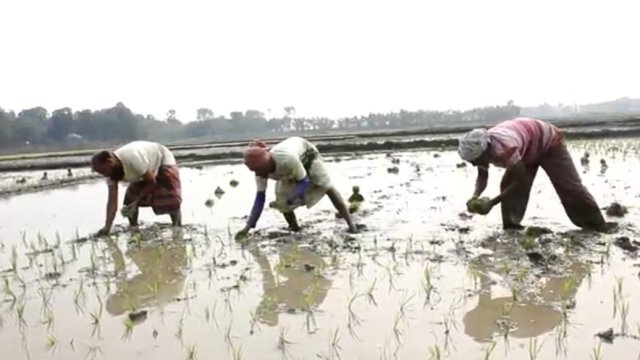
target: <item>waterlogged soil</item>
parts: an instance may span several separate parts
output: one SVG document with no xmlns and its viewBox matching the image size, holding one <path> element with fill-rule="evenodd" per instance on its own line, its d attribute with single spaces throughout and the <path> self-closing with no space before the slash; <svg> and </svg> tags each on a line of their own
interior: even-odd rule
<svg viewBox="0 0 640 360">
<path fill-rule="evenodd" d="M 236 242 L 231 234 L 242 227 L 255 191 L 252 173 L 237 164 L 182 169 L 185 226 L 177 230 L 145 208 L 141 213 L 143 223 L 138 231 L 129 231 L 120 215 L 112 237 L 97 239 L 90 236 L 103 222 L 106 187 L 103 181 L 84 183 L 74 187 L 15 196 L 0 201 L 0 212 L 8 221 L 0 222 L 0 347 L 8 359 L 361 359 L 578 359 L 636 358 L 640 352 L 640 326 L 637 245 L 638 193 L 638 148 L 634 140 L 571 142 L 572 151 L 587 186 L 603 208 L 615 201 L 629 208 L 626 217 L 607 220 L 618 222 L 618 230 L 608 235 L 578 231 L 570 224 L 544 172 L 537 177 L 524 223 L 548 228 L 552 233 L 502 231 L 498 207 L 486 217 L 465 213 L 465 202 L 472 191 L 475 173 L 472 167 L 459 167 L 460 160 L 454 152 L 419 151 L 388 154 L 357 154 L 326 159 L 336 186 L 346 199 L 357 184 L 365 200 L 355 214 L 355 222 L 367 226 L 360 234 L 350 235 L 327 199 L 314 208 L 297 210 L 303 230 L 295 235 L 284 228 L 285 222 L 276 210 L 265 209 L 257 230 L 243 243 Z M 496 195 L 501 171 L 492 169 L 487 194 Z M 588 167 L 579 165 L 585 151 L 590 153 Z M 612 329 L 613 336 L 597 337 L 596 333 Z M 220 196 L 213 194 L 218 186 L 226 192 Z M 236 188 L 229 185 L 231 179 L 240 182 Z M 601 157 L 608 163 L 603 172 Z M 397 173 L 386 170 L 396 165 Z"/>
</svg>

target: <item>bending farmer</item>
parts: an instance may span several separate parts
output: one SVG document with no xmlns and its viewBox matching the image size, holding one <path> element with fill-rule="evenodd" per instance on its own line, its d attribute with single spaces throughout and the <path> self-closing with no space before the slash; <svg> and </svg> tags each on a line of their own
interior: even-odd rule
<svg viewBox="0 0 640 360">
<path fill-rule="evenodd" d="M 276 195 L 276 207 L 283 212 L 285 218 L 291 230 L 299 232 L 299 227 L 293 210 L 302 205 L 311 208 L 326 194 L 347 223 L 350 232 L 356 232 L 356 228 L 352 222 L 350 215 L 342 198 L 332 185 L 319 152 L 316 147 L 306 140 L 299 137 L 291 137 L 274 146 L 269 150 L 262 141 L 253 141 L 244 151 L 244 157 L 245 165 L 256 174 L 257 192 L 251 213 L 244 229 L 236 235 L 240 237 L 246 235 L 250 229 L 255 227 L 265 204 L 265 193 L 269 178 L 277 180 L 275 191 Z"/>
<path fill-rule="evenodd" d="M 500 184 L 501 194 L 490 200 L 481 202 L 481 213 L 486 214 L 497 204 L 501 203 L 503 225 L 505 229 L 522 228 L 520 223 L 525 213 L 532 185 L 539 167 L 542 167 L 550 179 L 572 223 L 579 227 L 599 231 L 606 231 L 606 223 L 595 200 L 583 185 L 564 142 L 563 134 L 553 125 L 536 119 L 526 118 L 515 118 L 501 123 L 489 129 L 475 129 L 466 134 L 460 139 L 458 152 L 461 157 L 478 168 L 478 175 L 473 199 L 479 197 L 487 186 L 489 163 L 507 169 Z"/>
<path fill-rule="evenodd" d="M 123 214 L 127 214 L 131 226 L 138 226 L 138 207 L 151 207 L 156 215 L 169 214 L 173 225 L 181 225 L 181 186 L 178 167 L 171 151 L 161 144 L 144 141 L 134 141 L 114 151 L 103 150 L 95 154 L 92 158 L 92 170 L 106 177 L 109 191 L 105 225 L 98 233 L 98 235 L 105 235 L 109 233 L 117 211 L 118 189 L 118 182 L 122 181 L 130 183 L 125 194 Z"/>
</svg>

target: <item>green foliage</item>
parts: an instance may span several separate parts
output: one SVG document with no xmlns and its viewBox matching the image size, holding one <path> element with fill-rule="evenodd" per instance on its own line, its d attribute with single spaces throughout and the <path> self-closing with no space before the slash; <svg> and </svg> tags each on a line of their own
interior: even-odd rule
<svg viewBox="0 0 640 360">
<path fill-rule="evenodd" d="M 162 141 L 173 141 L 187 138 L 252 134 L 260 134 L 264 135 L 297 132 L 327 131 L 332 129 L 349 130 L 372 129 L 398 129 L 411 127 L 426 126 L 448 122 L 452 123 L 471 122 L 495 122 L 519 115 L 520 108 L 511 103 L 504 106 L 493 106 L 464 111 L 402 111 L 395 113 L 381 113 L 355 117 L 338 119 L 297 117 L 295 107 L 287 106 L 279 113 L 270 111 L 268 116 L 258 110 L 234 111 L 227 116 L 214 114 L 211 109 L 203 108 L 198 109 L 192 118 L 184 119 L 193 121 L 180 121 L 179 117 L 188 115 L 179 114 L 174 110 L 168 110 L 165 119 L 157 119 L 151 115 L 136 114 L 122 103 L 118 103 L 114 106 L 106 109 L 74 111 L 67 107 L 52 111 L 39 107 L 24 110 L 18 113 L 0 108 L 0 147 L 15 149 L 38 146 L 76 147 L 80 144 L 111 143 L 122 143 L 136 139 L 144 139 Z"/>
</svg>

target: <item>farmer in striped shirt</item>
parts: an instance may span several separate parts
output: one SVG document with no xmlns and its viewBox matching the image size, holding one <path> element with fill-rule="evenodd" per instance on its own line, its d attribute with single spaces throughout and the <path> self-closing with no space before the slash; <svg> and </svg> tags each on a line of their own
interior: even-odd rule
<svg viewBox="0 0 640 360">
<path fill-rule="evenodd" d="M 482 213 L 487 214 L 496 204 L 501 203 L 503 224 L 504 229 L 517 229 L 522 228 L 520 223 L 525 213 L 531 188 L 539 167 L 542 167 L 550 179 L 572 223 L 581 228 L 602 231 L 606 231 L 606 223 L 595 200 L 583 184 L 566 147 L 562 133 L 553 125 L 536 119 L 520 117 L 503 122 L 489 129 L 475 129 L 466 134 L 460 139 L 458 152 L 462 159 L 468 161 L 479 169 L 473 198 L 480 197 L 487 185 L 489 164 L 507 169 L 500 184 L 501 194 L 489 201 L 482 202 Z"/>
</svg>

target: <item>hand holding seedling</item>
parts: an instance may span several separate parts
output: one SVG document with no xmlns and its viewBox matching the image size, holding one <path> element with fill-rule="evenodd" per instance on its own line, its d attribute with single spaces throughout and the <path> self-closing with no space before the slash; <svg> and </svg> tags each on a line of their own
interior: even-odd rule
<svg viewBox="0 0 640 360">
<path fill-rule="evenodd" d="M 109 234 L 111 229 L 105 226 L 106 227 L 101 228 L 96 234 L 96 236 L 100 237 L 101 236 L 105 236 Z"/>
<path fill-rule="evenodd" d="M 476 197 L 473 197 L 466 203 L 468 212 L 473 213 L 484 215 L 488 214 L 492 210 L 494 203 L 491 198 L 485 197 L 480 198 Z"/>
<path fill-rule="evenodd" d="M 236 241 L 245 241 L 248 236 L 249 231 L 249 227 L 244 227 L 244 228 L 236 233 L 234 238 L 235 238 Z"/>
<path fill-rule="evenodd" d="M 126 218 L 131 218 L 137 210 L 138 204 L 136 200 L 128 205 L 122 208 L 121 211 L 122 216 Z"/>
</svg>

